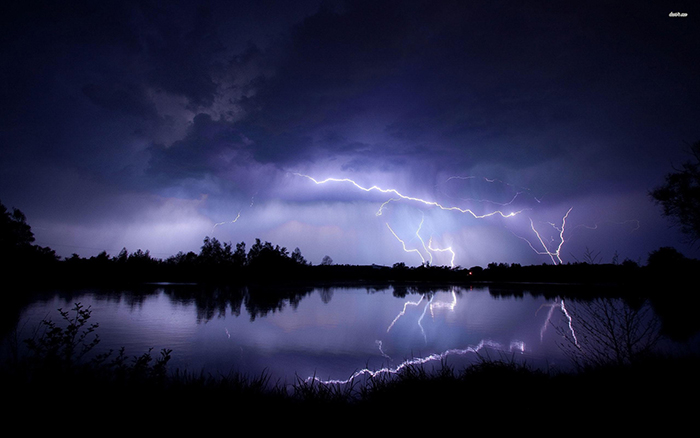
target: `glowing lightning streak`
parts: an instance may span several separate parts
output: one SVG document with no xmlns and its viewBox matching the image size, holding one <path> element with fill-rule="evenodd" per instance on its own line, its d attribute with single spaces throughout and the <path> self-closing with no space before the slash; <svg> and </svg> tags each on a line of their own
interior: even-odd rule
<svg viewBox="0 0 700 438">
<path fill-rule="evenodd" d="M 624 225 L 628 223 L 632 223 L 636 225 L 629 231 L 632 233 L 640 229 L 640 221 L 635 219 L 631 219 L 620 222 L 606 221 L 602 223 L 611 223 L 617 225 Z M 592 230 L 596 230 L 600 227 L 600 223 L 596 223 L 593 225 L 579 225 L 575 228 L 583 227 Z"/>
<path fill-rule="evenodd" d="M 434 296 L 432 296 L 424 308 L 417 322 L 426 343 L 427 343 L 427 337 L 422 322 L 429 308 L 431 316 L 434 318 L 434 308 L 446 308 L 453 311 L 457 302 L 456 292 L 452 291 L 452 301 L 448 303 L 439 302 L 433 304 Z M 387 329 L 387 334 L 399 318 L 405 315 L 406 311 L 408 305 L 418 306 L 422 302 L 424 297 L 422 295 L 420 300 L 416 302 L 407 301 L 404 305 L 403 309 L 392 322 Z M 380 346 L 382 341 L 376 341 Z M 387 356 L 382 352 L 380 347 L 383 356 Z"/>
<path fill-rule="evenodd" d="M 314 380 L 319 383 L 330 385 L 337 384 L 344 385 L 364 375 L 375 377 L 382 374 L 389 374 L 393 375 L 397 374 L 404 368 L 415 365 L 423 365 L 429 362 L 442 361 L 450 356 L 457 355 L 461 356 L 471 353 L 477 353 L 484 348 L 489 347 L 501 350 L 509 350 L 494 341 L 482 340 L 477 346 L 463 349 L 453 349 L 447 350 L 441 353 L 432 354 L 425 357 L 407 360 L 394 368 L 385 367 L 377 370 L 371 370 L 367 368 L 358 371 L 352 374 L 348 379 L 342 380 L 333 379 L 324 381 L 314 376 L 306 378 L 306 381 Z M 525 347 L 519 343 L 512 343 L 510 350 L 516 349 L 520 351 Z"/>
<path fill-rule="evenodd" d="M 325 385 L 343 385 L 349 383 L 362 376 L 366 375 L 373 377 L 384 374 L 394 375 L 399 373 L 403 369 L 410 366 L 419 365 L 423 365 L 429 362 L 442 361 L 452 355 L 463 356 L 470 353 L 478 353 L 484 348 L 493 348 L 499 350 L 518 351 L 522 353 L 526 350 L 525 343 L 521 341 L 512 341 L 508 349 L 496 342 L 488 340 L 482 340 L 474 347 L 468 347 L 464 349 L 451 349 L 424 357 L 407 360 L 403 362 L 394 368 L 385 367 L 377 370 L 371 370 L 367 368 L 358 371 L 354 373 L 347 379 L 342 380 L 336 379 L 322 380 L 315 376 L 306 378 L 307 382 L 312 380 Z M 434 295 L 425 307 L 418 321 L 419 325 L 426 312 L 426 309 L 430 308 L 432 316 L 434 308 L 447 308 L 454 311 L 457 301 L 456 291 L 452 290 L 452 301 L 447 303 L 432 303 Z M 407 301 L 404 305 L 403 309 L 392 322 L 387 329 L 387 334 L 398 319 L 406 313 L 407 305 L 418 306 L 423 300 L 425 296 L 421 296 L 420 300 L 413 302 Z M 390 358 L 382 349 L 382 342 L 377 339 L 376 343 L 383 357 Z"/>
<path fill-rule="evenodd" d="M 391 199 L 390 199 L 381 204 L 380 208 L 379 209 L 376 214 L 376 216 L 381 216 L 383 212 L 383 208 L 388 204 L 391 202 L 395 201 L 399 201 L 399 199 L 393 198 Z"/>
<path fill-rule="evenodd" d="M 582 348 L 578 342 L 575 330 L 573 326 L 573 319 L 566 308 L 564 300 L 563 300 L 547 305 L 550 309 L 544 324 L 540 332 L 541 342 L 547 327 L 551 320 L 553 312 L 556 307 L 560 308 L 560 309 L 567 319 L 569 331 L 571 332 L 575 345 L 580 349 Z"/>
<path fill-rule="evenodd" d="M 330 182 L 344 182 L 349 183 L 361 190 L 367 192 L 376 191 L 387 194 L 391 193 L 399 197 L 397 198 L 392 198 L 382 203 L 375 216 L 381 216 L 386 205 L 393 201 L 406 200 L 421 203 L 428 206 L 432 206 L 447 211 L 457 211 L 463 213 L 469 213 L 475 218 L 479 219 L 499 215 L 504 218 L 509 218 L 517 215 L 525 210 L 513 211 L 509 213 L 505 213 L 499 210 L 480 215 L 469 209 L 465 209 L 454 206 L 451 207 L 445 206 L 437 202 L 405 195 L 394 189 L 384 189 L 374 185 L 370 187 L 364 187 L 353 180 L 348 178 L 328 178 L 320 181 L 308 175 L 297 173 L 293 173 L 294 175 L 306 178 L 318 185 L 324 184 Z M 422 221 L 416 233 L 432 263 L 433 257 L 431 251 L 444 251 L 452 253 L 451 263 L 451 267 L 454 267 L 455 254 L 451 247 L 446 249 L 440 249 L 432 248 L 430 243 L 427 247 L 420 234 L 420 231 L 423 221 Z M 423 264 L 427 261 L 421 252 L 416 249 L 409 250 L 404 243 L 387 223 L 387 226 L 396 239 L 401 243 L 405 252 L 416 252 L 420 257 Z M 506 205 L 512 203 L 519 193 L 517 193 L 511 202 L 502 205 Z M 496 180 L 485 180 L 492 182 Z"/>
<path fill-rule="evenodd" d="M 554 265 L 563 262 L 560 256 L 561 252 L 561 249 L 565 242 L 564 233 L 566 224 L 566 220 L 573 207 L 567 211 L 567 212 L 562 219 L 562 224 L 561 228 L 556 227 L 553 223 L 549 223 L 559 232 L 560 241 L 555 251 L 549 250 L 540 234 L 536 229 L 531 218 L 530 220 L 531 228 L 537 237 L 544 250 L 544 252 L 536 250 L 532 244 L 526 239 L 520 236 L 516 236 L 523 240 L 525 240 L 533 250 L 538 254 L 549 255 Z"/>
<path fill-rule="evenodd" d="M 546 305 L 549 309 L 546 320 L 542 327 L 540 331 L 540 338 L 541 342 L 543 341 L 545 332 L 552 318 L 555 307 L 557 307 L 557 303 L 553 304 Z M 540 309 L 545 306 L 544 303 L 540 308 Z"/>
<path fill-rule="evenodd" d="M 430 264 L 432 264 L 433 259 L 432 254 L 429 250 L 424 241 L 420 235 L 420 232 L 424 222 L 424 218 L 423 216 L 416 232 L 416 235 L 420 241 L 423 247 L 430 258 Z"/>
<path fill-rule="evenodd" d="M 416 231 L 416 235 L 420 241 L 424 248 L 430 259 L 430 264 L 432 264 L 433 260 L 432 252 L 449 252 L 452 254 L 451 261 L 451 267 L 454 268 L 455 253 L 450 246 L 446 249 L 434 248 L 432 245 L 432 236 L 429 241 L 427 246 L 420 234 L 424 220 L 422 219 Z M 387 222 L 387 226 L 397 240 L 402 243 L 404 251 L 409 252 L 417 252 L 420 256 L 423 263 L 425 263 L 425 259 L 418 249 L 414 249 L 408 250 L 406 246 L 404 241 L 400 239 Z"/>
<path fill-rule="evenodd" d="M 461 198 L 462 200 L 469 201 L 474 201 L 482 203 L 488 203 L 503 206 L 511 205 L 521 195 L 525 193 L 530 191 L 528 188 L 524 190 L 516 190 L 514 195 L 510 201 L 502 203 L 489 200 L 469 198 Z M 483 177 L 483 180 L 488 182 L 493 183 L 497 182 L 515 189 L 515 186 L 512 185 L 500 180 Z M 475 176 L 453 176 L 446 179 L 449 181 L 455 179 L 465 180 L 470 179 L 475 179 Z M 535 197 L 531 195 L 539 204 L 541 201 Z"/>
<path fill-rule="evenodd" d="M 386 224 L 388 228 L 394 236 L 402 245 L 405 252 L 416 252 L 420 257 L 422 261 L 422 263 L 425 263 L 425 259 L 421 253 L 416 249 L 407 249 L 405 242 L 401 239 L 398 236 L 389 225 L 387 222 Z"/>
<path fill-rule="evenodd" d="M 387 359 L 391 360 L 391 357 L 389 356 L 383 351 L 382 346 L 382 341 L 380 340 L 376 340 L 375 342 L 382 356 L 387 358 Z"/>
<path fill-rule="evenodd" d="M 430 306 L 431 316 L 434 317 L 434 312 L 432 311 L 436 308 L 445 308 L 453 312 L 455 308 L 457 303 L 457 298 L 456 293 L 453 289 L 452 293 L 452 301 L 450 302 L 444 302 L 432 303 L 432 299 Z"/>
<path fill-rule="evenodd" d="M 429 307 L 432 311 L 432 304 L 434 297 L 433 295 L 430 300 L 426 305 L 423 310 L 417 322 L 423 336 L 425 342 L 427 345 L 427 336 L 423 327 L 422 322 Z"/>
<path fill-rule="evenodd" d="M 434 248 L 432 245 L 432 236 L 429 240 L 428 247 L 431 251 L 436 252 L 450 252 L 452 256 L 451 255 L 451 260 L 450 264 L 451 268 L 454 268 L 455 254 L 451 247 L 445 248 L 446 249 Z"/>
<path fill-rule="evenodd" d="M 423 301 L 424 297 L 422 295 L 420 299 L 420 300 L 416 302 L 411 302 L 409 301 L 405 303 L 403 309 L 391 323 L 387 329 L 387 333 L 390 331 L 393 326 L 397 321 L 399 319 L 406 313 L 407 307 L 409 305 L 417 306 Z"/>
<path fill-rule="evenodd" d="M 240 217 L 241 213 L 239 212 L 234 220 L 233 220 L 229 222 L 222 222 L 214 224 L 211 234 L 213 235 L 214 231 L 215 230 L 217 226 L 223 225 L 227 223 L 235 223 Z"/>
<path fill-rule="evenodd" d="M 564 313 L 568 320 L 568 325 L 573 337 L 574 342 L 576 346 L 580 349 L 581 347 L 578 342 L 575 331 L 573 327 L 573 322 L 572 318 L 565 307 L 564 300 L 562 300 L 560 306 L 561 309 L 563 313 Z"/>
<path fill-rule="evenodd" d="M 448 211 L 458 211 L 462 213 L 469 213 L 475 218 L 484 218 L 492 216 L 499 215 L 505 218 L 512 217 L 522 212 L 522 211 L 511 212 L 506 214 L 498 210 L 482 215 L 478 215 L 469 209 L 464 209 L 457 207 L 446 207 L 437 202 L 409 196 L 403 194 L 394 189 L 384 189 L 375 185 L 371 187 L 367 188 L 360 185 L 351 179 L 345 178 L 327 178 L 324 180 L 320 181 L 310 176 L 298 173 L 293 173 L 295 175 L 307 178 L 318 185 L 330 182 L 346 182 L 350 183 L 359 189 L 366 192 L 377 191 L 384 193 L 392 193 L 402 199 L 412 201 L 439 208 Z"/>
</svg>

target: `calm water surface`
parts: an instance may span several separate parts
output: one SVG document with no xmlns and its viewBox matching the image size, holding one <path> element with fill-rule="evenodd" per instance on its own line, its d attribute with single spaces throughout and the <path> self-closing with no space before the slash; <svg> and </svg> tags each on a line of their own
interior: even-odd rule
<svg viewBox="0 0 700 438">
<path fill-rule="evenodd" d="M 170 369 L 203 370 L 214 373 L 236 371 L 253 376 L 268 372 L 273 380 L 290 383 L 313 376 L 322 380 L 344 380 L 356 375 L 392 372 L 408 363 L 439 367 L 442 361 L 459 368 L 482 357 L 521 360 L 538 367 L 567 369 L 572 365 L 560 347 L 565 335 L 574 340 L 576 323 L 567 311 L 567 302 L 524 293 L 520 296 L 495 296 L 487 288 L 445 288 L 421 294 L 398 291 L 391 287 L 376 289 L 355 287 L 311 288 L 300 291 L 281 301 L 252 299 L 245 291 L 212 291 L 202 294 L 198 286 L 176 285 L 153 285 L 142 290 L 109 293 L 87 290 L 68 295 L 58 294 L 33 304 L 21 312 L 17 339 L 29 337 L 42 319 L 60 320 L 57 308 L 69 309 L 77 302 L 90 307 L 92 314 L 91 322 L 99 322 L 100 351 L 125 347 L 128 356 L 137 356 L 152 348 L 155 356 L 164 348 L 173 349 Z"/>
</svg>

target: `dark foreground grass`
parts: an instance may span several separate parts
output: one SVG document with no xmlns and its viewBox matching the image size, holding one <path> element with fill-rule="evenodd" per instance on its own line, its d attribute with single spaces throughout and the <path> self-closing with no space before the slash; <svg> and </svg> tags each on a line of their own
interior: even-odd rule
<svg viewBox="0 0 700 438">
<path fill-rule="evenodd" d="M 134 376 L 119 379 L 85 368 L 29 374 L 5 369 L 2 381 L 3 399 L 10 403 L 3 409 L 8 421 L 27 414 L 36 420 L 32 427 L 58 428 L 72 423 L 91 430 L 110 428 L 138 429 L 147 425 L 164 431 L 190 427 L 201 428 L 208 424 L 249 425 L 264 431 L 301 430 L 332 424 L 339 429 L 385 427 L 392 428 L 438 426 L 449 421 L 465 427 L 519 428 L 537 430 L 559 427 L 582 431 L 618 429 L 627 433 L 661 425 L 667 433 L 694 423 L 698 405 L 698 359 L 654 357 L 632 365 L 590 368 L 576 373 L 549 373 L 510 361 L 486 360 L 459 371 L 446 366 L 435 369 L 408 367 L 396 376 L 376 378 L 348 385 L 324 385 L 314 381 L 298 381 L 291 385 L 269 381 L 269 376 L 217 375 L 176 372 L 157 377 Z"/>
</svg>

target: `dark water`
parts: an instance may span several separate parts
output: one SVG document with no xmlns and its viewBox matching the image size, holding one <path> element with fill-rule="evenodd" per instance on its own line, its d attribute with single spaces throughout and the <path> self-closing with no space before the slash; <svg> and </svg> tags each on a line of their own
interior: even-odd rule
<svg viewBox="0 0 700 438">
<path fill-rule="evenodd" d="M 98 322 L 99 352 L 124 347 L 129 356 L 140 355 L 152 347 L 155 354 L 164 348 L 173 349 L 169 369 L 202 370 L 214 373 L 236 371 L 253 376 L 269 373 L 273 381 L 292 382 L 314 376 L 318 379 L 343 381 L 352 377 L 394 372 L 407 364 L 439 367 L 443 363 L 459 368 L 482 357 L 521 361 L 540 368 L 567 370 L 573 366 L 570 351 L 582 352 L 591 338 L 579 332 L 592 329 L 579 318 L 585 318 L 588 305 L 571 300 L 531 294 L 526 291 L 505 295 L 491 293 L 488 287 L 476 288 L 453 287 L 417 292 L 391 287 L 377 289 L 361 287 L 311 288 L 285 291 L 284 299 L 278 300 L 272 291 L 240 289 L 216 289 L 204 291 L 197 285 L 151 285 L 138 290 L 104 292 L 93 289 L 51 295 L 30 305 L 22 311 L 13 340 L 31 337 L 42 319 L 60 320 L 57 308 L 69 309 L 78 302 L 91 309 L 91 322 Z M 625 306 L 613 300 L 601 305 Z M 646 312 L 641 318 L 654 319 Z"/>
</svg>

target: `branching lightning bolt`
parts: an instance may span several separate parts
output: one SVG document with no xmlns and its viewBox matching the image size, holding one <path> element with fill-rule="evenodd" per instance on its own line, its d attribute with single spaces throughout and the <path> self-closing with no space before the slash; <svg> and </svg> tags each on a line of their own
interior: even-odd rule
<svg viewBox="0 0 700 438">
<path fill-rule="evenodd" d="M 462 349 L 451 349 L 423 357 L 410 359 L 403 362 L 394 368 L 384 367 L 377 370 L 371 370 L 367 368 L 357 371 L 351 375 L 348 379 L 336 379 L 322 380 L 314 376 L 306 378 L 307 383 L 312 380 L 325 385 L 342 385 L 347 384 L 363 376 L 376 377 L 380 375 L 395 375 L 399 373 L 404 369 L 411 366 L 422 365 L 431 362 L 442 361 L 451 356 L 461 356 L 473 353 L 478 353 L 484 348 L 492 348 L 504 351 L 524 351 L 524 345 L 520 342 L 512 342 L 509 348 L 505 348 L 501 344 L 488 340 L 482 340 L 475 346 Z"/>
<path fill-rule="evenodd" d="M 433 262 L 433 252 L 449 252 L 451 255 L 450 267 L 454 268 L 454 263 L 456 255 L 453 249 L 450 247 L 442 249 L 440 248 L 435 248 L 432 243 L 432 237 L 430 237 L 427 245 L 421 236 L 420 231 L 422 227 L 423 221 L 422 219 L 416 232 L 416 235 L 420 241 L 429 259 L 431 265 Z M 401 239 L 398 236 L 391 227 L 390 227 L 388 223 L 386 225 L 394 236 L 402 245 L 405 252 L 417 252 L 421 258 L 423 264 L 427 260 L 418 249 L 408 249 L 405 242 Z"/>
<path fill-rule="evenodd" d="M 532 219 L 530 217 L 530 222 L 531 228 L 545 251 L 536 249 L 529 240 L 521 236 L 515 236 L 523 240 L 538 254 L 549 256 L 555 265 L 563 263 L 561 256 L 561 249 L 565 242 L 564 234 L 566 225 L 566 219 L 573 208 L 570 208 L 563 217 L 561 227 L 557 227 L 554 223 L 548 223 L 559 232 L 559 243 L 554 251 L 550 250 L 541 235 L 537 230 Z"/>
<path fill-rule="evenodd" d="M 451 253 L 451 257 L 450 266 L 452 268 L 454 268 L 454 263 L 456 254 L 455 253 L 451 247 L 445 248 L 444 249 L 438 248 L 434 248 L 432 245 L 432 236 L 429 240 L 428 247 L 431 251 L 436 252 L 447 252 Z"/>
<path fill-rule="evenodd" d="M 424 297 L 422 295 L 420 299 L 421 300 L 419 300 L 415 302 L 407 301 L 404 305 L 403 309 L 396 317 L 391 323 L 387 329 L 387 333 L 389 332 L 396 322 L 399 319 L 404 315 L 405 315 L 407 308 L 407 306 L 411 305 L 413 306 L 417 306 L 423 301 Z"/>
<path fill-rule="evenodd" d="M 453 311 L 457 302 L 457 296 L 453 289 L 452 294 L 452 301 L 448 302 L 434 302 L 435 295 L 433 295 L 423 309 L 417 321 L 417 323 L 427 344 L 427 337 L 422 322 L 428 310 L 429 310 L 432 318 L 434 318 L 434 309 L 444 308 Z M 420 300 L 416 301 L 406 301 L 402 310 L 391 323 L 387 329 L 387 334 L 394 325 L 406 312 L 407 306 L 417 306 L 424 300 L 424 296 L 421 296 Z"/>
<path fill-rule="evenodd" d="M 375 216 L 381 216 L 385 207 L 391 202 L 395 202 L 403 200 L 414 202 L 431 207 L 436 207 L 445 211 L 454 211 L 470 215 L 478 219 L 486 218 L 494 216 L 500 216 L 504 218 L 509 218 L 519 214 L 524 210 L 513 211 L 506 213 L 500 210 L 498 210 L 483 214 L 477 214 L 473 210 L 454 206 L 446 206 L 437 202 L 411 196 L 404 195 L 395 189 L 387 189 L 374 185 L 370 187 L 366 187 L 349 178 L 327 178 L 323 180 L 318 180 L 308 175 L 298 173 L 294 173 L 294 175 L 306 178 L 318 185 L 334 182 L 341 183 L 348 183 L 361 190 L 367 192 L 375 191 L 386 194 L 392 194 L 391 198 L 381 204 Z M 426 256 L 432 264 L 433 259 L 432 252 L 447 252 L 451 253 L 450 267 L 454 268 L 454 263 L 456 255 L 453 249 L 450 247 L 444 249 L 436 248 L 432 245 L 432 236 L 429 240 L 427 246 L 420 234 L 423 223 L 423 218 L 416 232 L 416 235 L 420 241 L 427 256 L 417 249 L 409 249 L 404 240 L 401 239 L 388 223 L 386 223 L 387 227 L 392 234 L 402 245 L 404 252 L 414 252 L 419 255 L 422 265 L 426 263 Z M 511 204 L 520 193 L 519 191 L 509 203 L 502 204 L 503 206 Z M 489 182 L 494 182 L 495 180 L 484 179 Z"/>
<path fill-rule="evenodd" d="M 473 201 L 483 203 L 488 203 L 503 206 L 512 205 L 518 197 L 523 194 L 530 192 L 530 189 L 522 188 L 524 189 L 518 189 L 514 186 L 505 182 L 501 180 L 482 177 L 483 180 L 492 183 L 499 183 L 510 187 L 514 189 L 515 193 L 509 202 L 496 202 L 491 200 L 485 199 L 464 198 L 460 198 L 461 200 L 468 201 Z M 474 176 L 452 176 L 447 179 L 446 182 L 454 179 L 465 180 L 478 178 Z M 537 198 L 531 195 L 539 204 L 541 200 Z"/>
<path fill-rule="evenodd" d="M 411 201 L 448 211 L 456 211 L 470 214 L 475 218 L 484 218 L 499 215 L 505 218 L 512 217 L 522 212 L 523 210 L 506 213 L 499 210 L 481 215 L 477 214 L 470 209 L 466 209 L 454 206 L 445 206 L 435 201 L 431 201 L 420 198 L 405 195 L 394 189 L 384 189 L 375 185 L 368 188 L 361 185 L 349 178 L 327 178 L 320 181 L 310 176 L 299 173 L 294 173 L 294 175 L 304 177 L 312 181 L 318 185 L 333 182 L 344 182 L 352 184 L 357 188 L 363 191 L 368 192 L 376 191 L 387 194 L 391 193 L 404 200 Z"/>
<path fill-rule="evenodd" d="M 425 263 L 425 259 L 419 250 L 415 249 L 408 249 L 404 241 L 398 237 L 398 236 L 387 222 L 386 225 L 390 231 L 394 236 L 402 245 L 404 251 L 407 252 L 415 252 L 418 254 L 422 261 L 422 263 Z"/>
<path fill-rule="evenodd" d="M 322 380 L 315 376 L 309 377 L 305 380 L 328 385 L 342 385 L 350 383 L 363 376 L 375 377 L 382 375 L 396 375 L 406 368 L 412 366 L 419 366 L 431 362 L 442 361 L 451 356 L 463 356 L 469 354 L 476 354 L 485 348 L 492 348 L 497 350 L 523 353 L 526 349 L 525 343 L 521 341 L 512 341 L 508 347 L 496 342 L 483 338 L 476 346 L 459 349 L 450 349 L 423 357 L 409 359 L 404 361 L 395 367 L 385 367 L 375 370 L 367 368 L 355 372 L 347 379 L 336 379 Z M 435 295 L 431 296 L 420 315 L 417 322 L 424 336 L 426 336 L 421 323 L 429 308 L 431 317 L 434 317 L 434 310 L 442 308 L 454 311 L 457 303 L 457 295 L 454 288 L 451 293 L 452 300 L 448 302 L 434 302 Z M 419 306 L 426 298 L 423 294 L 418 301 L 406 301 L 402 309 L 387 329 L 387 334 L 397 321 L 406 314 L 408 306 Z M 375 341 L 382 356 L 392 360 L 382 349 L 382 340 Z"/>
<path fill-rule="evenodd" d="M 431 299 L 430 307 L 431 315 L 434 317 L 434 309 L 445 308 L 453 312 L 457 303 L 457 296 L 454 290 L 451 293 L 452 297 L 452 301 L 448 302 L 441 302 L 433 303 Z"/>
<path fill-rule="evenodd" d="M 308 179 L 318 185 L 330 183 L 347 183 L 364 192 L 377 192 L 389 195 L 392 197 L 383 202 L 376 213 L 376 216 L 381 216 L 389 202 L 410 201 L 424 206 L 437 208 L 444 211 L 457 212 L 470 215 L 474 218 L 480 219 L 498 216 L 505 218 L 511 218 L 531 208 L 524 208 L 517 210 L 505 211 L 501 209 L 480 214 L 471 209 L 448 205 L 435 201 L 407 195 L 394 188 L 383 188 L 376 185 L 364 186 L 349 178 L 337 178 L 331 177 L 321 180 L 302 173 L 294 173 L 292 174 Z M 534 221 L 530 217 L 530 229 L 536 238 L 535 245 L 530 239 L 512 232 L 516 237 L 525 241 L 536 254 L 548 256 L 554 264 L 562 264 L 562 249 L 567 240 L 565 233 L 571 234 L 571 230 L 567 230 L 567 220 L 573 208 L 572 206 L 563 217 L 560 226 L 551 222 L 547 223 L 558 232 L 558 238 L 546 243 L 542 234 L 536 227 Z M 450 264 L 454 269 L 456 256 L 454 250 L 450 247 L 444 249 L 435 247 L 431 237 L 427 244 L 420 235 L 423 220 L 415 233 L 423 247 L 422 251 L 418 249 L 409 249 L 406 244 L 387 223 L 389 230 L 402 245 L 405 252 L 416 252 L 424 265 L 428 261 L 432 264 L 434 252 L 448 252 L 452 255 Z M 517 198 L 523 194 L 530 193 L 529 189 L 516 187 L 496 179 L 482 178 L 489 183 L 499 182 L 512 188 L 516 192 L 508 202 L 497 202 L 480 199 L 469 199 L 475 202 L 496 204 L 502 207 L 514 204 Z M 454 176 L 447 179 L 449 181 L 457 179 L 464 180 L 478 178 L 473 176 L 462 177 Z M 637 223 L 632 232 L 639 228 L 639 221 L 630 220 L 622 223 Z M 596 229 L 598 224 L 592 226 L 580 225 L 575 228 L 581 227 Z M 530 194 L 538 204 L 542 201 Z"/>
</svg>

